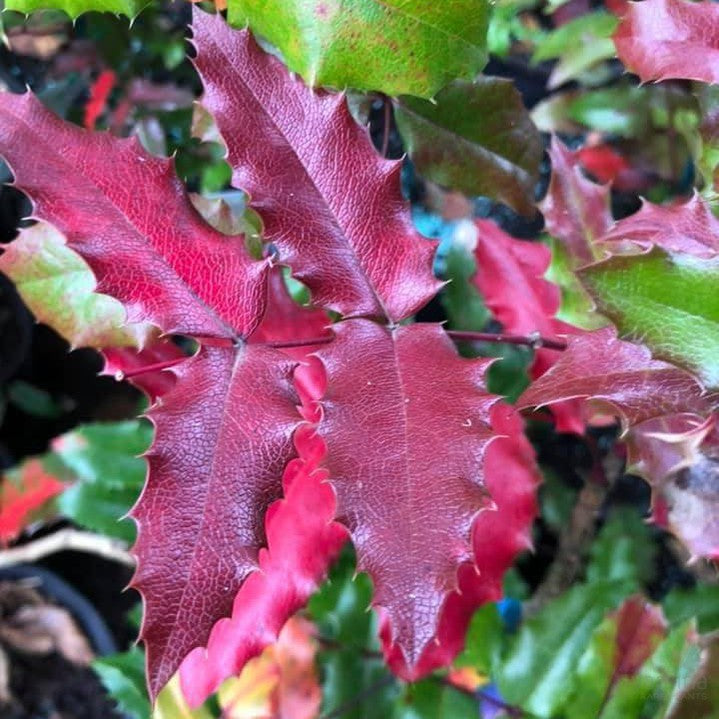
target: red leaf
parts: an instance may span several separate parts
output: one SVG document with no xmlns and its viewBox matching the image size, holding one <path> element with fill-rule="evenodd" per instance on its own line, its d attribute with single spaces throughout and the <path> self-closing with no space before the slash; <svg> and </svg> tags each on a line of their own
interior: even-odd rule
<svg viewBox="0 0 719 719">
<path fill-rule="evenodd" d="M 612 224 L 609 200 L 609 187 L 596 184 L 587 179 L 582 172 L 579 154 L 571 151 L 554 136 L 549 151 L 552 167 L 551 179 L 547 194 L 540 205 L 545 220 L 547 231 L 563 244 L 569 255 L 575 260 L 576 266 L 596 260 L 592 246 L 594 242 L 607 233 Z"/>
<path fill-rule="evenodd" d="M 683 0 L 645 0 L 641 2 L 627 2 L 614 38 L 619 58 L 629 70 L 637 74 L 643 82 L 671 79 L 690 79 L 710 83 L 719 83 L 719 6 L 712 1 L 690 2 Z"/>
<path fill-rule="evenodd" d="M 290 381 L 295 363 L 273 349 L 245 344 L 237 348 L 203 346 L 196 356 L 171 369 L 178 381 L 147 414 L 156 427 L 156 440 L 146 455 L 150 466 L 146 488 L 132 513 L 140 528 L 136 547 L 138 567 L 133 583 L 145 598 L 145 615 L 141 634 L 147 645 L 150 690 L 156 695 L 190 651 L 205 642 L 215 620 L 229 614 L 233 599 L 243 581 L 258 565 L 258 551 L 265 542 L 264 513 L 280 494 L 280 476 L 294 453 L 292 434 L 302 419 L 295 407 L 297 400 Z"/>
<path fill-rule="evenodd" d="M 166 332 L 229 337 L 249 334 L 261 318 L 264 308 L 264 282 L 267 264 L 251 260 L 240 238 L 228 238 L 205 224 L 190 203 L 170 161 L 156 158 L 145 152 L 136 139 L 121 140 L 104 133 L 90 133 L 63 121 L 46 109 L 29 93 L 21 96 L 3 92 L 0 107 L 0 147 L 21 188 L 29 194 L 35 205 L 35 215 L 55 225 L 67 237 L 68 245 L 82 255 L 98 277 L 97 291 L 113 296 L 126 306 L 129 321 L 150 321 Z"/>
<path fill-rule="evenodd" d="M 628 462 L 631 470 L 647 479 L 653 489 L 652 506 L 654 519 L 660 526 L 670 529 L 687 546 L 693 557 L 706 557 L 719 560 L 719 433 L 716 426 L 716 414 L 703 421 L 699 417 L 685 414 L 670 416 L 645 422 L 634 428 L 630 436 Z"/>
<path fill-rule="evenodd" d="M 180 669 L 183 692 L 192 705 L 198 705 L 228 677 L 240 670 L 246 661 L 274 642 L 288 617 L 302 607 L 323 578 L 329 566 L 346 540 L 346 530 L 332 520 L 335 513 L 335 499 L 333 491 L 327 482 L 327 473 L 317 467 L 325 452 L 324 444 L 309 426 L 297 433 L 295 440 L 300 457 L 287 466 L 283 478 L 284 498 L 271 506 L 265 518 L 268 548 L 260 551 L 259 570 L 250 575 L 235 597 L 231 618 L 219 620 L 213 628 L 206 649 L 197 648 L 188 655 Z"/>
<path fill-rule="evenodd" d="M 0 544 L 6 544 L 14 540 L 22 531 L 33 513 L 44 505 L 47 501 L 61 492 L 65 485 L 52 475 L 46 472 L 40 460 L 33 459 L 26 462 L 10 477 L 1 478 L 0 495 Z"/>
<path fill-rule="evenodd" d="M 109 96 L 115 84 L 116 80 L 115 73 L 111 70 L 106 70 L 102 72 L 91 86 L 90 91 L 90 98 L 85 108 L 84 121 L 84 127 L 89 130 L 94 130 L 98 118 L 105 109 Z"/>
<path fill-rule="evenodd" d="M 415 665 L 435 633 L 440 611 L 447 594 L 457 587 L 457 568 L 471 558 L 470 528 L 478 512 L 489 505 L 484 479 L 483 456 L 493 434 L 489 422 L 489 411 L 496 398 L 486 393 L 482 378 L 489 363 L 485 360 L 464 360 L 438 325 L 410 325 L 389 330 L 366 320 L 352 320 L 336 325 L 336 340 L 318 353 L 328 372 L 328 390 L 322 403 L 324 414 L 319 430 L 328 447 L 327 468 L 337 495 L 338 519 L 349 527 L 361 570 L 367 571 L 375 583 L 375 603 L 387 610 L 396 642 L 411 667 Z"/>
<path fill-rule="evenodd" d="M 166 370 L 157 370 L 147 371 L 147 368 L 170 362 L 180 361 L 187 356 L 170 339 L 157 339 L 146 347 L 140 350 L 127 347 L 113 347 L 104 349 L 102 353 L 105 359 L 104 374 L 121 378 L 130 373 L 130 382 L 146 393 L 150 399 L 154 401 L 169 391 L 175 385 L 176 377 L 173 373 Z"/>
<path fill-rule="evenodd" d="M 591 400 L 606 409 L 607 405 L 617 413 L 626 427 L 657 417 L 684 412 L 703 414 L 709 411 L 710 404 L 700 384 L 688 373 L 662 361 L 652 359 L 647 348 L 617 339 L 614 328 L 605 328 L 570 337 L 568 347 L 555 365 L 524 392 L 517 403 L 520 408 L 550 405 L 558 401 L 581 398 Z"/>
<path fill-rule="evenodd" d="M 576 154 L 577 158 L 583 167 L 597 179 L 600 183 L 610 183 L 617 179 L 620 174 L 630 169 L 630 166 L 626 158 L 609 145 L 604 144 L 584 147 L 578 150 Z"/>
<path fill-rule="evenodd" d="M 536 333 L 547 339 L 578 330 L 554 318 L 560 303 L 560 288 L 542 278 L 551 260 L 551 253 L 545 245 L 514 239 L 489 220 L 476 220 L 479 233 L 476 250 L 477 270 L 474 281 L 491 311 L 507 332 L 528 335 Z M 576 402 L 553 406 L 558 431 L 584 433 L 584 424 Z M 536 351 L 531 373 L 533 377 L 539 377 L 551 367 L 561 354 L 555 350 L 541 348 Z"/>
<path fill-rule="evenodd" d="M 423 239 L 413 228 L 407 205 L 400 192 L 401 162 L 384 160 L 375 152 L 366 130 L 357 125 L 347 109 L 345 97 L 307 88 L 299 79 L 292 79 L 281 62 L 259 48 L 248 31 L 235 31 L 218 15 L 212 16 L 194 8 L 193 15 L 194 40 L 198 50 L 196 65 L 206 89 L 202 102 L 213 115 L 228 147 L 228 160 L 233 169 L 233 184 L 249 193 L 252 207 L 263 217 L 265 239 L 278 247 L 281 262 L 290 266 L 294 275 L 309 287 L 315 304 L 335 310 L 346 316 L 385 316 L 396 322 L 414 313 L 433 296 L 441 284 L 433 278 L 431 266 L 436 243 Z"/>
<path fill-rule="evenodd" d="M 617 222 L 601 239 L 603 245 L 608 246 L 612 252 L 620 251 L 625 245 L 634 245 L 647 250 L 655 245 L 669 252 L 680 252 L 708 259 L 719 253 L 719 221 L 713 214 L 708 204 L 696 194 L 686 202 L 668 206 L 656 205 L 645 200 L 640 210 L 636 213 Z"/>
<path fill-rule="evenodd" d="M 415 670 L 410 671 L 397 647 L 389 645 L 387 633 L 383 635 L 385 652 L 394 671 L 407 680 L 415 680 L 436 668 L 448 665 L 463 647 L 467 628 L 476 609 L 487 602 L 500 600 L 502 593 L 502 578 L 520 552 L 531 546 L 531 526 L 537 511 L 536 491 L 542 477 L 536 464 L 534 451 L 523 431 L 523 421 L 517 412 L 504 403 L 496 403 L 491 412 L 492 429 L 499 435 L 489 446 L 486 453 L 484 468 L 487 487 L 496 505 L 496 511 L 484 511 L 476 518 L 472 530 L 474 561 L 461 566 L 459 573 L 458 591 L 451 593 L 443 606 L 435 642 L 429 644 Z"/>
<path fill-rule="evenodd" d="M 638 596 L 628 598 L 613 615 L 617 622 L 616 642 L 613 673 L 607 693 L 611 692 L 616 683 L 623 677 L 633 677 L 652 655 L 666 634 L 667 626 L 661 607 L 650 603 Z"/>
</svg>

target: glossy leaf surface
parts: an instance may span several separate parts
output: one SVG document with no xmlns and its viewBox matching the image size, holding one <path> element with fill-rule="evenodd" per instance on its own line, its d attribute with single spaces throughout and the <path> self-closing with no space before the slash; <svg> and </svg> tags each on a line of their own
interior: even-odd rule
<svg viewBox="0 0 719 719">
<path fill-rule="evenodd" d="M 689 374 L 665 362 L 652 359 L 646 348 L 617 339 L 614 331 L 610 327 L 569 338 L 569 345 L 555 365 L 544 375 L 535 381 L 518 400 L 518 406 L 523 407 L 548 405 L 561 400 L 580 398 L 601 401 L 605 408 L 607 404 L 618 414 L 624 424 L 631 426 L 652 418 L 680 412 L 706 413 L 711 405 L 700 384 Z"/>
<path fill-rule="evenodd" d="M 649 347 L 653 354 L 695 372 L 709 387 L 719 385 L 719 259 L 704 260 L 688 254 L 668 253 L 656 247 L 648 253 L 613 257 L 603 262 L 583 269 L 578 275 L 596 302 L 598 309 L 615 323 L 621 336 L 639 339 Z"/>
<path fill-rule="evenodd" d="M 470 195 L 484 195 L 503 202 L 528 216 L 534 213 L 534 187 L 537 181 L 542 152 L 541 138 L 528 115 L 519 93 L 510 81 L 495 77 L 481 76 L 473 82 L 456 82 L 443 89 L 431 102 L 406 96 L 395 99 L 395 117 L 407 151 L 420 173 L 434 182 Z"/>
<path fill-rule="evenodd" d="M 263 284 L 267 266 L 250 258 L 240 238 L 229 238 L 209 228 L 194 210 L 170 162 L 148 155 L 135 139 L 121 140 L 104 133 L 90 133 L 59 119 L 29 93 L 22 95 L 3 93 L 0 105 L 0 152 L 15 174 L 17 185 L 29 194 L 35 206 L 34 215 L 53 224 L 67 239 L 68 246 L 81 254 L 98 278 L 97 290 L 123 302 L 130 322 L 149 321 L 167 332 L 182 332 L 201 335 L 228 336 L 248 334 L 258 323 L 264 308 Z M 37 147 L 37 154 L 22 151 L 27 145 Z"/>
<path fill-rule="evenodd" d="M 438 4 L 416 3 L 409 0 L 360 0 L 350 3 L 321 0 L 228 0 L 230 23 L 240 27 L 248 25 L 280 49 L 290 69 L 301 74 L 310 86 L 325 85 L 340 89 L 350 88 L 381 91 L 389 95 L 409 94 L 428 97 L 455 78 L 471 78 L 482 69 L 487 59 L 485 47 L 489 12 L 489 5 L 483 0 L 452 0 Z"/>
</svg>

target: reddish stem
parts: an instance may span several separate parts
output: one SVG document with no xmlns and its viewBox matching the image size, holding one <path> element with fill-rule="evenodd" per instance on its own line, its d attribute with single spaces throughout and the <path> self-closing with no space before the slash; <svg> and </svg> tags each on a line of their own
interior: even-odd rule
<svg viewBox="0 0 719 719">
<path fill-rule="evenodd" d="M 133 378 L 134 377 L 148 373 L 163 370 L 172 367 L 188 359 L 186 356 L 148 365 L 126 371 L 122 370 L 118 370 L 114 376 L 117 381 L 121 381 Z"/>
<path fill-rule="evenodd" d="M 447 334 L 455 340 L 466 341 L 479 341 L 528 346 L 537 349 L 542 347 L 561 351 L 567 348 L 566 342 L 559 340 L 554 340 L 543 337 L 538 334 L 526 335 L 518 335 L 498 333 L 490 333 L 463 331 L 448 330 Z"/>
</svg>

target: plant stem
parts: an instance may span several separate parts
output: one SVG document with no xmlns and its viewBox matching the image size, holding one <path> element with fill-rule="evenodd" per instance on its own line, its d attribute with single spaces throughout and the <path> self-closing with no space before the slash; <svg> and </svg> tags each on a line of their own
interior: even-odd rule
<svg viewBox="0 0 719 719">
<path fill-rule="evenodd" d="M 549 349 L 560 350 L 564 350 L 568 347 L 565 341 L 545 338 L 538 334 L 524 335 L 518 335 L 498 333 L 490 333 L 449 330 L 446 332 L 451 338 L 461 341 L 478 341 L 528 346 L 537 349 L 543 347 Z"/>
<path fill-rule="evenodd" d="M 172 367 L 188 359 L 187 356 L 164 361 L 129 370 L 118 370 L 114 376 L 117 381 L 121 381 L 152 372 L 158 371 Z"/>
</svg>

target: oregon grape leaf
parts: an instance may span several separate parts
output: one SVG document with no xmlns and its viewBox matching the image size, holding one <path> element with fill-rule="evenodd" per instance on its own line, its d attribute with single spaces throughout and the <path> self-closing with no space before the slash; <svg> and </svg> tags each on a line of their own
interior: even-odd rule
<svg viewBox="0 0 719 719">
<path fill-rule="evenodd" d="M 310 86 L 325 85 L 341 90 L 347 88 L 381 91 L 389 95 L 407 94 L 429 97 L 454 78 L 472 78 L 482 69 L 487 60 L 486 41 L 490 5 L 484 0 L 457 0 L 440 3 L 415 3 L 404 0 L 360 0 L 350 3 L 329 0 L 228 0 L 229 21 L 240 27 L 249 26 L 280 49 L 290 69 L 301 74 Z"/>
<path fill-rule="evenodd" d="M 470 195 L 484 195 L 503 202 L 520 212 L 530 216 L 535 213 L 534 190 L 538 177 L 543 148 L 540 134 L 529 117 L 518 91 L 509 80 L 496 77 L 481 76 L 472 82 L 458 81 L 444 88 L 431 102 L 405 95 L 395 100 L 395 118 L 409 155 L 421 174 L 434 182 Z"/>
<path fill-rule="evenodd" d="M 348 527 L 358 554 L 358 567 L 368 572 L 375 585 L 374 603 L 386 609 L 392 629 L 392 637 L 412 669 L 436 631 L 440 611 L 447 594 L 457 587 L 457 567 L 471 559 L 470 527 L 479 511 L 490 506 L 483 471 L 485 449 L 494 435 L 489 422 L 490 408 L 497 398 L 486 393 L 482 379 L 489 361 L 461 359 L 447 336 L 438 325 L 413 325 L 389 329 L 359 318 L 335 325 L 336 340 L 317 353 L 328 371 L 328 389 L 322 401 L 323 419 L 318 428 L 328 450 L 326 465 L 338 500 L 337 519 Z"/>
<path fill-rule="evenodd" d="M 719 83 L 719 7 L 712 1 L 690 2 L 686 0 L 645 0 L 641 2 L 627 2 L 623 7 L 619 25 L 614 35 L 614 40 L 619 58 L 630 71 L 636 73 L 643 82 L 672 79 L 690 79 L 708 83 Z"/>
<path fill-rule="evenodd" d="M 617 339 L 614 328 L 606 328 L 569 337 L 568 346 L 554 366 L 531 385 L 518 400 L 518 407 L 545 406 L 563 400 L 580 398 L 600 402 L 606 409 L 607 405 L 617 413 L 626 427 L 657 417 L 684 412 L 701 414 L 710 411 L 711 403 L 698 381 L 688 373 L 663 361 L 653 359 L 647 348 Z"/>
<path fill-rule="evenodd" d="M 240 238 L 229 238 L 210 228 L 194 210 L 170 161 L 154 157 L 145 152 L 136 139 L 118 139 L 106 133 L 90 133 L 58 118 L 29 93 L 18 95 L 3 92 L 0 104 L 0 155 L 9 163 L 19 187 L 28 193 L 35 206 L 34 215 L 54 225 L 66 237 L 68 245 L 82 256 L 98 278 L 97 290 L 123 302 L 130 322 L 151 322 L 166 332 L 228 337 L 248 335 L 259 322 L 264 309 L 264 285 L 267 263 L 252 261 Z"/>
<path fill-rule="evenodd" d="M 204 86 L 203 104 L 213 115 L 227 145 L 234 185 L 248 192 L 251 206 L 263 219 L 265 240 L 277 247 L 280 262 L 290 266 L 294 275 L 309 287 L 314 304 L 351 316 L 384 316 L 397 321 L 413 313 L 433 296 L 440 285 L 431 274 L 435 243 L 424 239 L 415 231 L 398 183 L 401 163 L 382 159 L 373 148 L 367 132 L 352 119 L 343 96 L 310 89 L 299 80 L 291 77 L 278 59 L 262 51 L 247 30 L 233 31 L 221 17 L 194 10 L 193 19 L 194 42 L 198 49 L 196 64 Z"/>
</svg>

